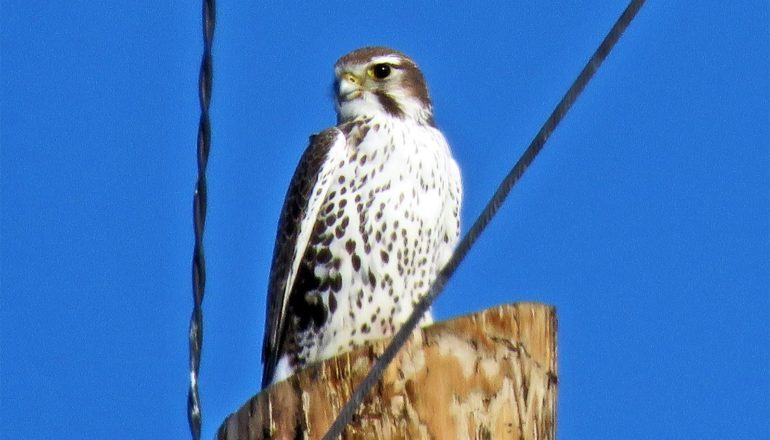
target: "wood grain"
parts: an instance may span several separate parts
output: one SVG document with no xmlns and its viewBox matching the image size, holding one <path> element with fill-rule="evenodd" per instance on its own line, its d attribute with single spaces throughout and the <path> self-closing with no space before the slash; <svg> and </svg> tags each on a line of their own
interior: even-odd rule
<svg viewBox="0 0 770 440">
<path fill-rule="evenodd" d="M 557 322 L 554 308 L 540 304 L 522 303 L 495 307 L 475 314 L 434 324 L 416 331 L 386 372 L 343 435 L 345 439 L 554 439 L 557 389 L 556 334 Z M 288 439 L 318 439 L 323 435 L 340 409 L 390 340 L 386 339 L 309 367 L 256 395 L 221 425 L 217 440 Z"/>
</svg>

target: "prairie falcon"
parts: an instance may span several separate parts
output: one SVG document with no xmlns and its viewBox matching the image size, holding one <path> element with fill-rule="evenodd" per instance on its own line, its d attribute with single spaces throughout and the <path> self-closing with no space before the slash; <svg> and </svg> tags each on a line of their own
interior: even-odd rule
<svg viewBox="0 0 770 440">
<path fill-rule="evenodd" d="M 451 255 L 458 238 L 462 191 L 460 171 L 441 132 L 436 128 L 426 83 L 415 62 L 400 52 L 384 47 L 363 47 L 344 56 L 335 63 L 335 96 L 338 125 L 310 137 L 310 143 L 303 155 L 290 184 L 279 221 L 270 278 L 263 350 L 263 387 L 286 378 L 297 369 L 393 333 L 408 317 L 416 301 L 425 293 Z M 421 322 L 428 323 L 433 320 L 428 312 Z"/>
</svg>

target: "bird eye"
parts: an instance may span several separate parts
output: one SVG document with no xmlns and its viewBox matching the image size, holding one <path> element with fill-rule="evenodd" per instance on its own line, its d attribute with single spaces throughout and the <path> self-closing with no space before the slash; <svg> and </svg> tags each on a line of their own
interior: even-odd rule
<svg viewBox="0 0 770 440">
<path fill-rule="evenodd" d="M 383 63 L 384 64 L 378 64 L 374 65 L 372 69 L 372 73 L 374 77 L 381 80 L 386 78 L 390 75 L 391 71 L 391 66 Z"/>
</svg>

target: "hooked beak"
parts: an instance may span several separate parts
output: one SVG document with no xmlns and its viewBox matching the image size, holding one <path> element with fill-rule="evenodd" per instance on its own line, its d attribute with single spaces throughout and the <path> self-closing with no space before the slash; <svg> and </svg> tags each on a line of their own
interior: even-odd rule
<svg viewBox="0 0 770 440">
<path fill-rule="evenodd" d="M 362 81 L 352 73 L 348 72 L 343 72 L 337 82 L 337 97 L 338 101 L 343 102 L 349 101 L 358 98 L 363 92 Z"/>
</svg>

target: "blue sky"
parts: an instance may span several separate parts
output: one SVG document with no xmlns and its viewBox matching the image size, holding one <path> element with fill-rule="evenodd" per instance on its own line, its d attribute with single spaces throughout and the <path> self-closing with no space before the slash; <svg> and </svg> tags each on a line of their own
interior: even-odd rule
<svg viewBox="0 0 770 440">
<path fill-rule="evenodd" d="M 557 306 L 559 321 L 559 438 L 768 438 L 770 427 L 770 20 L 767 2 L 652 2 L 645 7 L 434 306 L 439 320 L 514 301 L 540 301 Z M 190 310 L 191 200 L 195 175 L 195 141 L 198 115 L 196 85 L 200 53 L 200 7 L 194 2 L 4 2 L 2 18 L 0 301 L 0 432 L 11 438 L 186 438 L 187 326 Z M 209 281 L 206 293 L 204 354 L 201 368 L 204 438 L 211 438 L 222 419 L 258 390 L 266 286 L 275 229 L 283 194 L 309 134 L 335 123 L 330 88 L 333 61 L 351 49 L 372 44 L 390 45 L 411 55 L 424 69 L 434 100 L 437 122 L 449 139 L 465 182 L 464 224 L 467 228 L 625 6 L 624 2 L 499 2 L 472 9 L 459 2 L 406 6 L 383 2 L 349 2 L 314 6 L 244 2 L 218 2 L 206 251 Z"/>
</svg>

